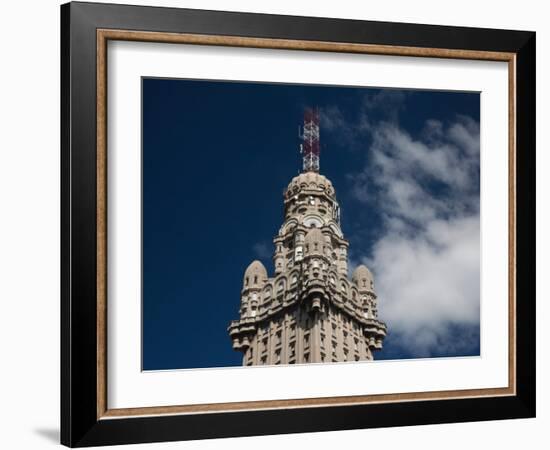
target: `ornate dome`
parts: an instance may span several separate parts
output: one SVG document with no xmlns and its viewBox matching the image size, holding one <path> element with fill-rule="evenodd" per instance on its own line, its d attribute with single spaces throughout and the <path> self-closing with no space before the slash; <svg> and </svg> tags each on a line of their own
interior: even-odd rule
<svg viewBox="0 0 550 450">
<path fill-rule="evenodd" d="M 364 265 L 359 265 L 354 271 L 352 275 L 352 280 L 360 290 L 372 290 L 373 284 L 373 276 L 369 269 Z"/>
<path fill-rule="evenodd" d="M 244 287 L 255 287 L 259 288 L 264 285 L 265 281 L 268 277 L 267 271 L 264 265 L 258 260 L 254 260 L 247 268 L 245 272 L 244 279 Z"/>
<path fill-rule="evenodd" d="M 292 179 L 287 188 L 287 195 L 290 195 L 302 189 L 321 189 L 326 191 L 330 195 L 334 195 L 334 189 L 332 184 L 330 180 L 323 175 L 312 171 L 302 173 Z"/>
</svg>

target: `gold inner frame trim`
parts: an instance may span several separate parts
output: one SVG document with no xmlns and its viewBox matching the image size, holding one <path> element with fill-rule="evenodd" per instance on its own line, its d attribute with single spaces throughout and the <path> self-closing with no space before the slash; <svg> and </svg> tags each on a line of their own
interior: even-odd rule
<svg viewBox="0 0 550 450">
<path fill-rule="evenodd" d="M 113 419 L 125 417 L 226 412 L 249 410 L 282 409 L 399 402 L 506 396 L 516 395 L 516 183 L 515 159 L 516 100 L 516 53 L 452 49 L 396 46 L 334 42 L 242 37 L 234 36 L 169 33 L 108 29 L 97 29 L 97 89 L 96 96 L 97 106 L 97 275 L 97 419 Z M 508 387 L 496 388 L 405 393 L 357 396 L 347 396 L 202 404 L 109 409 L 107 401 L 107 216 L 107 44 L 109 40 L 240 47 L 370 54 L 394 56 L 424 57 L 499 61 L 508 63 L 509 83 L 509 146 L 508 150 L 509 184 L 509 201 L 508 244 L 509 248 L 508 325 L 509 330 L 508 355 L 509 362 Z"/>
</svg>

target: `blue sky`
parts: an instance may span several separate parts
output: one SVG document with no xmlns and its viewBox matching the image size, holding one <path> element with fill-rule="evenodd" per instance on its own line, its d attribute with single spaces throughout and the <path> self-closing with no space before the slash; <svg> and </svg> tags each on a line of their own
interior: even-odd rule
<svg viewBox="0 0 550 450">
<path fill-rule="evenodd" d="M 187 80 L 145 79 L 143 85 L 143 366 L 145 370 L 241 365 L 241 354 L 233 351 L 226 329 L 230 320 L 237 318 L 243 271 L 253 259 L 261 259 L 271 273 L 271 242 L 283 220 L 282 192 L 292 177 L 299 173 L 298 132 L 305 106 L 318 106 L 321 110 L 321 172 L 333 182 L 341 206 L 343 231 L 350 242 L 350 266 L 364 262 L 374 271 L 381 318 L 387 322 L 390 330 L 382 351 L 374 355 L 376 359 L 479 355 L 479 94 L 470 93 Z"/>
</svg>

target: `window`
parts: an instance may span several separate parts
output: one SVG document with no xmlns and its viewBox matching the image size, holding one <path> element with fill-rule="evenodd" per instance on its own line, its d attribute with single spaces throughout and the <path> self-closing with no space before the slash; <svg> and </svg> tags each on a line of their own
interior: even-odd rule
<svg viewBox="0 0 550 450">
<path fill-rule="evenodd" d="M 254 276 L 254 283 L 256 284 L 258 280 L 258 277 L 256 276 Z"/>
<path fill-rule="evenodd" d="M 261 364 L 264 365 L 267 363 L 267 356 L 263 356 L 261 359 Z"/>
<path fill-rule="evenodd" d="M 282 339 L 282 335 L 280 331 L 276 333 L 276 342 L 275 340 L 276 345 L 280 344 Z"/>
<path fill-rule="evenodd" d="M 281 352 L 279 349 L 277 352 L 276 350 L 275 357 L 275 364 L 280 364 L 281 362 Z"/>
<path fill-rule="evenodd" d="M 341 290 L 342 292 L 346 292 L 346 286 L 343 282 L 341 285 Z"/>
<path fill-rule="evenodd" d="M 304 356 L 304 363 L 308 363 L 309 361 L 309 353 L 305 353 Z"/>
<path fill-rule="evenodd" d="M 249 282 L 249 278 L 247 276 L 245 279 L 245 286 L 248 286 Z"/>
<path fill-rule="evenodd" d="M 284 282 L 282 279 L 278 284 L 277 289 L 278 291 L 282 291 L 284 288 Z"/>
</svg>

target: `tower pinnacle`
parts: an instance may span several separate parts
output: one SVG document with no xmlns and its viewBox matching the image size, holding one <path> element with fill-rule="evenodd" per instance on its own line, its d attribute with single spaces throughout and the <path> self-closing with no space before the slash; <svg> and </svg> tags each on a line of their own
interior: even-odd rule
<svg viewBox="0 0 550 450">
<path fill-rule="evenodd" d="M 306 108 L 304 114 L 304 124 L 300 134 L 300 138 L 302 142 L 300 145 L 300 149 L 303 161 L 303 172 L 319 172 L 320 145 L 319 144 L 320 135 L 319 128 L 319 108 Z"/>
</svg>

